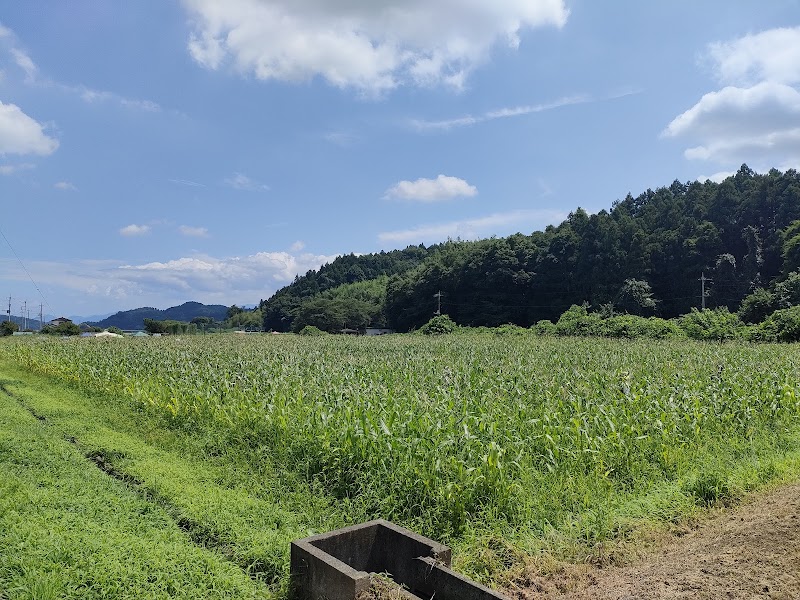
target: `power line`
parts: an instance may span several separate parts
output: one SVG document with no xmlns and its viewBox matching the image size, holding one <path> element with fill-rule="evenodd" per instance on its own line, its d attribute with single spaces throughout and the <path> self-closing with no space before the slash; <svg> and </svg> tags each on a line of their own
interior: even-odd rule
<svg viewBox="0 0 800 600">
<path fill-rule="evenodd" d="M 0 236 L 2 236 L 6 243 L 9 247 L 21 266 L 24 271 L 37 291 L 42 299 L 45 305 L 47 305 L 51 313 L 53 312 L 52 308 L 44 295 L 30 274 L 28 270 L 23 262 L 8 239 L 0 227 Z"/>
</svg>

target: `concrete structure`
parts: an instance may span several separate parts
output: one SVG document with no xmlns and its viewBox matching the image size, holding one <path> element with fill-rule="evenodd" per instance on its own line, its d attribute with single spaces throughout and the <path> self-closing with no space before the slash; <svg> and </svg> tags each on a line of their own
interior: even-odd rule
<svg viewBox="0 0 800 600">
<path fill-rule="evenodd" d="M 359 594 L 369 589 L 372 573 L 388 573 L 396 583 L 406 587 L 405 597 L 411 600 L 434 598 L 438 600 L 505 600 L 505 597 L 450 570 L 451 552 L 448 547 L 384 520 L 377 520 L 294 541 L 291 545 L 292 596 L 298 600 L 355 600 Z"/>
</svg>

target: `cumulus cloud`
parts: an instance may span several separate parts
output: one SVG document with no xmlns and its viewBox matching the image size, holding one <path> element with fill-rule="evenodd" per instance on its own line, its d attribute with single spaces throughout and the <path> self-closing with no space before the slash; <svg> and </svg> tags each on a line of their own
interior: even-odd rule
<svg viewBox="0 0 800 600">
<path fill-rule="evenodd" d="M 290 250 L 294 252 L 298 252 L 304 249 L 306 245 L 303 241 L 299 240 L 297 240 L 290 246 Z"/>
<path fill-rule="evenodd" d="M 384 197 L 388 199 L 398 199 L 425 202 L 435 202 L 460 197 L 474 197 L 478 192 L 476 187 L 459 178 L 440 174 L 436 179 L 429 179 L 421 178 L 414 181 L 401 181 L 387 190 Z"/>
<path fill-rule="evenodd" d="M 70 182 L 63 181 L 55 183 L 53 187 L 58 190 L 65 191 L 77 191 L 77 187 Z"/>
<path fill-rule="evenodd" d="M 237 172 L 232 176 L 225 179 L 225 184 L 234 189 L 244 191 L 267 191 L 270 189 L 268 185 L 260 183 L 253 179 L 242 173 Z"/>
<path fill-rule="evenodd" d="M 64 262 L 52 261 L 29 261 L 26 265 L 31 275 L 36 281 L 47 282 L 43 289 L 51 297 L 57 296 L 74 307 L 64 308 L 62 312 L 102 312 L 114 308 L 133 308 L 143 306 L 169 307 L 191 300 L 229 305 L 251 303 L 270 296 L 279 288 L 291 282 L 295 276 L 333 261 L 337 255 L 296 254 L 285 252 L 262 252 L 242 257 L 189 256 L 166 261 L 141 264 L 126 264 L 112 260 L 88 260 Z M 0 269 L 10 274 L 8 278 L 28 282 L 28 276 L 18 268 L 14 260 L 0 257 Z"/>
<path fill-rule="evenodd" d="M 11 154 L 34 154 L 44 156 L 51 154 L 57 149 L 59 144 L 57 140 L 45 134 L 43 126 L 35 120 L 27 115 L 17 106 L 13 104 L 5 104 L 0 101 L 0 155 Z"/>
<path fill-rule="evenodd" d="M 731 169 L 745 162 L 758 169 L 767 169 L 773 166 L 784 168 L 800 166 L 800 93 L 795 85 L 800 82 L 800 28 L 789 29 L 781 28 L 746 36 L 735 40 L 710 44 L 705 55 L 713 67 L 716 79 L 728 85 L 719 90 L 705 94 L 698 102 L 671 121 L 662 133 L 664 137 L 683 139 L 691 144 L 683 153 L 687 159 L 713 162 Z"/>
<path fill-rule="evenodd" d="M 277 287 L 293 280 L 295 276 L 334 260 L 336 255 L 293 254 L 286 252 L 262 252 L 242 257 L 218 258 L 207 256 L 186 257 L 164 262 L 154 262 L 138 265 L 122 265 L 117 268 L 114 277 L 149 288 L 165 287 L 182 292 L 186 297 L 190 293 L 221 293 L 234 290 L 261 290 L 262 295 L 274 291 Z"/>
<path fill-rule="evenodd" d="M 711 43 L 708 50 L 708 57 L 713 64 L 716 76 L 723 84 L 750 85 L 760 81 L 771 81 L 789 84 L 800 82 L 800 27 L 779 28 L 745 36 L 733 41 Z"/>
<path fill-rule="evenodd" d="M 263 80 L 306 81 L 318 76 L 338 87 L 350 87 L 371 92 L 381 92 L 404 84 L 462 86 L 470 70 L 485 60 L 496 43 L 503 42 L 514 49 L 519 45 L 521 32 L 543 26 L 561 27 L 566 23 L 568 11 L 563 0 L 494 0 L 490 2 L 454 2 L 450 0 L 243 0 L 182 0 L 194 23 L 188 46 L 189 54 L 202 66 L 214 70 L 229 64 L 235 69 Z"/>
<path fill-rule="evenodd" d="M 457 238 L 468 240 L 507 234 L 515 232 L 529 232 L 561 221 L 568 216 L 564 212 L 549 210 L 534 210 L 525 209 L 493 214 L 477 218 L 453 221 L 445 223 L 422 225 L 408 229 L 382 232 L 377 235 L 380 242 L 387 243 L 399 244 L 422 243 L 434 243 Z"/>
<path fill-rule="evenodd" d="M 119 232 L 122 235 L 128 237 L 132 237 L 145 235 L 149 233 L 151 229 L 149 225 L 143 225 L 131 224 L 120 229 Z"/>
<path fill-rule="evenodd" d="M 181 225 L 178 229 L 181 235 L 189 237 L 208 237 L 208 229 L 203 227 L 194 227 L 185 225 Z"/>
</svg>

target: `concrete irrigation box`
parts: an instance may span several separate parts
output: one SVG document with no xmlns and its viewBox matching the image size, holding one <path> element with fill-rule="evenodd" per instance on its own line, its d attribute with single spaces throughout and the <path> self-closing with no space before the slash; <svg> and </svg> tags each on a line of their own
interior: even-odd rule
<svg viewBox="0 0 800 600">
<path fill-rule="evenodd" d="M 408 590 L 405 596 L 410 599 L 431 598 L 435 596 L 436 600 L 483 600 L 504 599 L 506 597 L 450 571 L 451 549 L 446 546 L 384 520 L 376 520 L 291 542 L 291 569 L 293 597 L 299 600 L 355 600 L 359 594 L 369 590 L 373 573 L 385 573 Z"/>
</svg>

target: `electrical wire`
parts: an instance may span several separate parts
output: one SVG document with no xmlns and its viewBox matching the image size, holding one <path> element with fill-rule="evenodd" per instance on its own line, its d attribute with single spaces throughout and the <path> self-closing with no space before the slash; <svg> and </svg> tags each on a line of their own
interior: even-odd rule
<svg viewBox="0 0 800 600">
<path fill-rule="evenodd" d="M 50 313 L 54 312 L 49 304 L 49 303 L 39 287 L 34 280 L 25 265 L 8 239 L 0 227 L 0 235 L 4 239 L 24 271 L 39 294 L 43 302 L 47 307 Z"/>
</svg>

